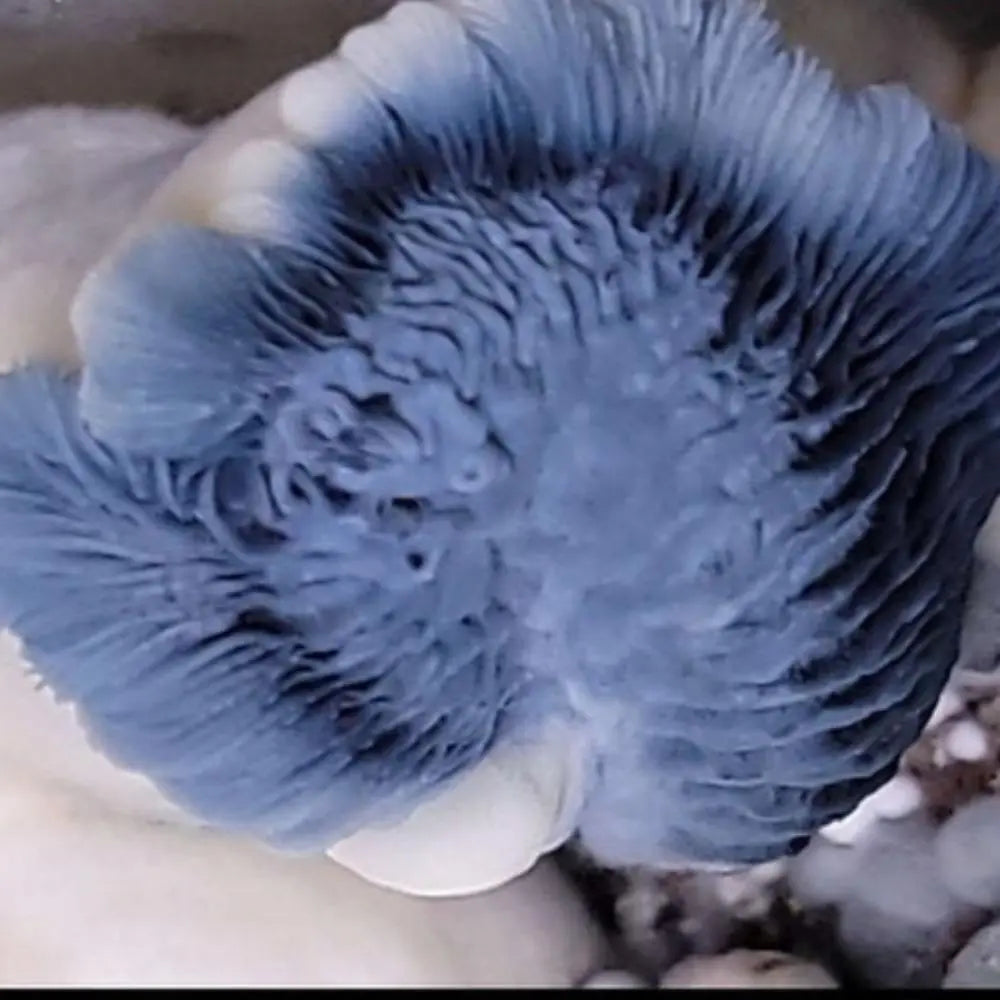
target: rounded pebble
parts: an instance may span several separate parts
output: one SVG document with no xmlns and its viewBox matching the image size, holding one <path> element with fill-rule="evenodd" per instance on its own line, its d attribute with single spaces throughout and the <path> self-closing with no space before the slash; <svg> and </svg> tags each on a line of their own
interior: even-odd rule
<svg viewBox="0 0 1000 1000">
<path fill-rule="evenodd" d="M 947 732 L 944 742 L 945 748 L 949 755 L 956 760 L 972 762 L 982 760 L 988 756 L 990 748 L 988 738 L 983 728 L 970 718 L 958 722 Z"/>
<path fill-rule="evenodd" d="M 944 953 L 949 935 L 949 928 L 915 926 L 900 919 L 898 915 L 888 913 L 855 899 L 850 899 L 840 908 L 837 928 L 838 948 L 860 985 L 867 988 L 937 988 L 943 979 L 945 968 Z"/>
<path fill-rule="evenodd" d="M 659 980 L 662 988 L 750 988 L 769 989 L 780 988 L 837 989 L 837 983 L 821 967 L 794 956 L 774 951 L 735 950 L 719 956 L 692 956 L 676 964 Z"/>
<path fill-rule="evenodd" d="M 716 877 L 713 881 L 713 889 L 721 905 L 736 918 L 742 920 L 752 920 L 764 918 L 773 905 L 776 889 L 776 883 L 781 877 L 766 879 L 761 875 L 755 876 L 752 868 L 742 872 L 729 873 Z"/>
<path fill-rule="evenodd" d="M 838 845 L 821 837 L 814 837 L 807 848 L 789 862 L 788 871 L 788 885 L 797 901 L 803 905 L 821 907 L 840 902 L 851 889 L 860 853 L 847 846 Z"/>
<path fill-rule="evenodd" d="M 977 933 L 953 960 L 944 982 L 944 988 L 1000 988 L 1000 921 L 987 927 Z"/>
<path fill-rule="evenodd" d="M 938 868 L 936 857 L 935 830 L 917 818 L 882 823 L 869 843 L 862 848 L 850 892 L 851 898 L 892 917 L 907 926 L 931 928 L 949 926 L 958 908 Z"/>
<path fill-rule="evenodd" d="M 641 989 L 646 988 L 646 984 L 638 977 L 624 970 L 605 970 L 593 976 L 583 984 L 583 988 L 588 989 Z"/>
<path fill-rule="evenodd" d="M 942 825 L 937 837 L 936 854 L 942 877 L 949 890 L 959 899 L 975 906 L 992 909 L 1000 906 L 1000 798 L 994 796 L 973 801 L 958 811 Z"/>
</svg>

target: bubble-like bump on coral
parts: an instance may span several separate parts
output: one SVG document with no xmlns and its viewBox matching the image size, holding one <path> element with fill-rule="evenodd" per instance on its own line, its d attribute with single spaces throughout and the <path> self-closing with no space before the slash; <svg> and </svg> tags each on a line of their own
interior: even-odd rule
<svg viewBox="0 0 1000 1000">
<path fill-rule="evenodd" d="M 573 739 L 558 731 L 542 741 L 500 748 L 424 803 L 399 824 L 369 826 L 327 850 L 329 856 L 370 881 L 398 891 L 421 896 L 462 896 L 495 888 L 528 871 L 543 856 L 569 837 L 579 798 L 581 765 Z"/>
<path fill-rule="evenodd" d="M 210 212 L 209 223 L 225 232 L 261 239 L 294 240 L 294 232 L 289 230 L 287 214 L 283 206 L 284 195 L 291 186 L 309 170 L 309 160 L 305 153 L 286 141 L 274 137 L 245 143 L 232 154 L 223 174 L 218 200 Z"/>
</svg>

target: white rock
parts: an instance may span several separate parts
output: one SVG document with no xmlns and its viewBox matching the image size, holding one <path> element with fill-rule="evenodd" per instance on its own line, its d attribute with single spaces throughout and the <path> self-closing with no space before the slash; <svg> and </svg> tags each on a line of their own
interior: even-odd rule
<svg viewBox="0 0 1000 1000">
<path fill-rule="evenodd" d="M 986 797 L 970 803 L 955 813 L 939 830 L 936 845 L 936 857 L 944 882 L 957 898 L 972 905 L 988 908 L 1000 908 L 1000 797 Z"/>
<path fill-rule="evenodd" d="M 935 988 L 940 984 L 944 970 L 944 954 L 952 927 L 922 927 L 907 923 L 898 916 L 870 906 L 858 900 L 848 899 L 840 910 L 837 930 L 838 944 L 854 975 L 866 986 L 872 988 Z"/>
<path fill-rule="evenodd" d="M 641 989 L 647 986 L 638 976 L 623 970 L 607 970 L 593 976 L 583 983 L 583 987 L 587 989 Z"/>
<path fill-rule="evenodd" d="M 850 888 L 849 897 L 891 916 L 899 922 L 917 927 L 945 926 L 953 919 L 957 907 L 935 863 L 935 832 L 928 823 L 914 819 L 881 823 L 873 837 L 861 850 Z"/>
<path fill-rule="evenodd" d="M 601 941 L 571 890 L 547 864 L 492 893 L 461 899 L 425 900 L 374 887 L 325 858 L 288 858 L 209 831 L 139 822 L 78 802 L 18 793 L 17 801 L 0 803 L 0 901 L 0 985 L 417 986 L 570 986 L 604 958 Z"/>
<path fill-rule="evenodd" d="M 982 760 L 988 756 L 990 749 L 989 741 L 986 733 L 978 723 L 971 719 L 965 719 L 957 722 L 948 730 L 944 738 L 944 745 L 947 752 L 953 759 L 972 762 Z"/>
<path fill-rule="evenodd" d="M 944 983 L 945 988 L 984 988 L 1000 989 L 1000 923 L 994 923 L 976 934 L 953 960 Z"/>
<path fill-rule="evenodd" d="M 0 985 L 252 985 L 569 986 L 608 960 L 604 942 L 575 893 L 549 862 L 494 892 L 461 899 L 429 900 L 405 896 L 372 886 L 328 859 L 288 857 L 200 827 L 162 799 L 147 781 L 114 767 L 89 746 L 71 711 L 31 684 L 11 636 L 0 632 L 0 888 Z"/>
<path fill-rule="evenodd" d="M 774 896 L 773 883 L 755 878 L 749 871 L 716 876 L 714 888 L 721 904 L 738 919 L 752 920 L 764 917 L 772 904 Z"/>
<path fill-rule="evenodd" d="M 788 885 L 795 899 L 805 906 L 825 906 L 840 902 L 851 890 L 860 856 L 859 852 L 848 846 L 839 845 L 820 837 L 815 837 L 805 850 L 791 860 L 788 866 Z"/>
<path fill-rule="evenodd" d="M 772 989 L 776 988 L 837 989 L 837 984 L 821 967 L 790 955 L 773 951 L 735 950 L 720 956 L 692 956 L 675 965 L 662 978 L 659 985 L 663 988 L 722 988 Z"/>
</svg>

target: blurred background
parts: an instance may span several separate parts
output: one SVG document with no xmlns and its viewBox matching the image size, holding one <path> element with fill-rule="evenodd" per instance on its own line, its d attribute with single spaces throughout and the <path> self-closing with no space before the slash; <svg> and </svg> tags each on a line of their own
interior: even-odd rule
<svg viewBox="0 0 1000 1000">
<path fill-rule="evenodd" d="M 328 52 L 348 28 L 387 9 L 393 0 L 0 0 L 0 109 L 40 103 L 123 104 L 151 104 L 192 121 L 204 121 L 233 108 L 288 71 Z"/>
<path fill-rule="evenodd" d="M 0 0 L 0 109 L 43 103 L 151 104 L 191 121 L 205 121 L 233 108 L 283 73 L 330 50 L 349 27 L 386 9 L 392 0 Z M 904 81 L 942 115 L 967 123 L 974 138 L 1000 155 L 1000 69 L 993 55 L 1000 45 L 1000 0 L 766 0 L 788 35 L 812 49 L 851 86 L 887 81 Z"/>
</svg>

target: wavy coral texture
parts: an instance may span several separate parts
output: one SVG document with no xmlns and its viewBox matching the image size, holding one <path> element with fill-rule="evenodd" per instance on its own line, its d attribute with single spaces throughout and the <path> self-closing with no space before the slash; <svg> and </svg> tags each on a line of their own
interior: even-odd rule
<svg viewBox="0 0 1000 1000">
<path fill-rule="evenodd" d="M 296 848 L 314 848 L 411 805 L 504 741 L 523 737 L 555 713 L 572 720 L 589 741 L 591 777 L 579 824 L 585 843 L 609 861 L 759 861 L 790 851 L 885 780 L 929 713 L 954 657 L 974 537 L 997 491 L 994 418 L 1000 285 L 992 267 L 999 194 L 993 169 L 903 93 L 884 89 L 843 96 L 823 71 L 781 47 L 771 26 L 738 8 L 697 0 L 460 0 L 408 6 L 344 47 L 351 126 L 310 150 L 307 169 L 278 193 L 284 234 L 271 242 L 182 227 L 160 229 L 130 250 L 92 298 L 82 385 L 35 370 L 8 377 L 0 387 L 0 547 L 11 560 L 0 586 L 0 609 L 53 689 L 79 703 L 102 746 L 203 817 Z"/>
</svg>

